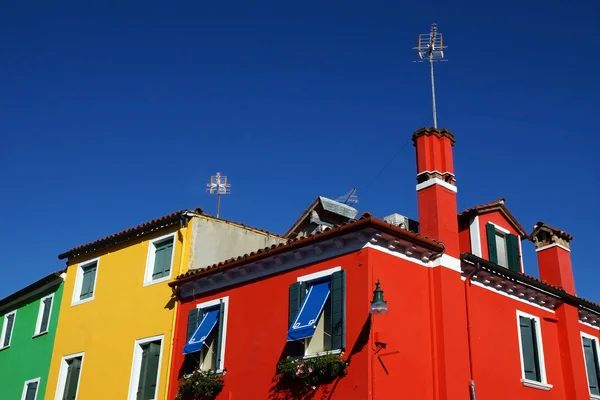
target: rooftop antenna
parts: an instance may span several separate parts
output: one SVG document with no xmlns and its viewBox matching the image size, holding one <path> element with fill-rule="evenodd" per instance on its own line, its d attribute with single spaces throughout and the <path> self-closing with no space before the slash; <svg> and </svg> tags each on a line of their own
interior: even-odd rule
<svg viewBox="0 0 600 400">
<path fill-rule="evenodd" d="M 443 61 L 448 61 L 443 59 L 444 55 L 443 49 L 448 46 L 443 46 L 442 34 L 437 31 L 437 24 L 433 23 L 431 26 L 431 31 L 427 34 L 419 34 L 418 46 L 413 48 L 413 49 L 417 50 L 420 58 L 417 62 L 424 62 L 426 61 L 430 63 L 431 78 L 432 100 L 433 118 L 434 128 L 437 128 L 437 117 L 435 93 L 434 72 L 434 62 Z"/>
<path fill-rule="evenodd" d="M 356 195 L 356 188 L 351 188 L 353 189 L 342 196 L 341 196 L 337 198 L 336 199 L 337 202 L 349 205 L 355 204 L 359 202 L 358 195 Z"/>
<path fill-rule="evenodd" d="M 217 200 L 216 217 L 219 218 L 220 210 L 220 199 L 221 195 L 226 195 L 231 193 L 230 184 L 228 184 L 227 176 L 222 176 L 218 171 L 215 176 L 210 176 L 210 183 L 207 184 L 207 192 L 212 195 L 213 194 L 217 194 Z"/>
</svg>

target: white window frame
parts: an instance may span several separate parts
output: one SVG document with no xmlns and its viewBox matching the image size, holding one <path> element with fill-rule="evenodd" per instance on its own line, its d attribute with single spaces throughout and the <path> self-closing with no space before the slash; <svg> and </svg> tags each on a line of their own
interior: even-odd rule
<svg viewBox="0 0 600 400">
<path fill-rule="evenodd" d="M 37 400 L 37 396 L 39 392 L 40 380 L 41 378 L 37 377 L 39 378 L 32 379 L 27 381 L 25 381 L 23 390 L 21 400 L 25 400 L 26 398 L 28 384 L 37 382 L 38 386 L 37 386 L 35 395 L 34 400 Z"/>
<path fill-rule="evenodd" d="M 227 333 L 228 312 L 229 308 L 229 295 L 221 298 L 213 300 L 198 304 L 196 306 L 197 310 L 199 308 L 203 309 L 218 306 L 223 303 L 224 316 L 222 316 L 222 339 L 219 356 L 220 362 L 217 366 L 216 373 L 221 373 L 224 371 L 225 359 L 225 353 Z M 219 329 L 216 327 L 212 329 Z"/>
<path fill-rule="evenodd" d="M 595 343 L 597 357 L 600 357 L 600 338 L 586 333 L 580 330 L 581 338 L 581 342 L 582 350 L 584 358 L 584 365 L 586 373 L 586 380 L 588 383 L 588 393 L 589 391 L 589 377 L 587 368 L 587 364 L 585 361 L 585 350 L 583 346 L 583 338 L 587 338 L 591 340 Z M 600 396 L 589 393 L 590 399 L 595 400 L 600 400 Z M 600 364 L 600 358 L 598 361 Z"/>
<path fill-rule="evenodd" d="M 132 365 L 128 395 L 128 400 L 136 400 L 140 376 L 140 372 L 142 360 L 142 355 L 143 351 L 141 346 L 144 344 L 157 341 L 160 341 L 160 352 L 158 366 L 156 388 L 154 399 L 158 397 L 159 385 L 161 374 L 162 362 L 164 346 L 164 334 L 159 335 L 136 340 L 134 346 Z"/>
<path fill-rule="evenodd" d="M 33 337 L 36 337 L 45 334 L 49 332 L 51 316 L 52 316 L 52 309 L 54 305 L 54 293 L 46 296 L 40 299 L 40 304 Z M 48 325 L 46 331 L 40 332 L 44 309 L 43 304 L 44 306 L 44 300 L 49 298 L 53 299 L 50 304 L 50 310 L 48 316 Z"/>
<path fill-rule="evenodd" d="M 330 276 L 336 272 L 341 271 L 341 266 L 337 266 L 329 269 L 306 275 L 297 278 L 297 282 L 309 282 Z M 341 353 L 341 349 L 338 349 L 320 352 L 314 353 L 306 353 L 309 346 L 309 342 L 312 337 L 306 338 L 304 348 L 304 354 L 301 358 L 311 358 L 327 354 L 334 354 Z"/>
<path fill-rule="evenodd" d="M 541 328 L 540 317 L 517 310 L 516 315 L 517 328 L 518 336 L 519 354 L 522 378 L 521 381 L 524 386 L 549 391 L 553 386 L 552 384 L 548 384 L 545 365 L 544 351 Z M 538 352 L 541 383 L 525 378 L 521 331 L 520 322 L 520 317 L 530 318 L 536 320 L 536 344 Z"/>
<path fill-rule="evenodd" d="M 12 341 L 16 319 L 17 310 L 13 310 L 13 311 L 6 313 L 3 318 L 4 319 L 2 327 L 2 331 L 0 335 L 0 350 L 2 350 L 10 347 Z M 7 326 L 7 319 L 9 315 L 14 315 L 13 322 L 11 329 L 9 342 L 7 346 L 3 346 L 4 341 L 5 341 Z"/>
<path fill-rule="evenodd" d="M 96 288 L 98 280 L 100 260 L 100 258 L 95 258 L 78 264 L 76 274 L 75 284 L 73 294 L 71 306 L 86 303 L 90 301 L 94 300 L 96 292 Z M 84 299 L 80 299 L 83 280 L 83 269 L 89 265 L 96 263 L 96 275 L 94 280 L 94 284 L 93 293 L 91 297 Z"/>
<path fill-rule="evenodd" d="M 60 367 L 57 386 L 55 396 L 55 400 L 62 400 L 64 393 L 68 371 L 68 366 L 67 361 L 71 359 L 81 357 L 81 361 L 80 372 L 78 379 L 77 386 L 77 390 L 75 398 L 76 400 L 78 397 L 83 372 L 83 368 L 85 357 L 85 352 L 79 352 L 81 353 L 76 353 L 65 356 L 62 357 Z"/>
<path fill-rule="evenodd" d="M 146 267 L 144 276 L 144 280 L 143 287 L 147 286 L 170 280 L 173 272 L 173 267 L 177 240 L 176 235 L 177 232 L 173 232 L 156 238 L 149 241 L 148 245 L 148 249 L 146 261 Z M 172 238 L 173 242 L 173 246 L 170 265 L 169 275 L 158 279 L 153 280 L 152 277 L 154 267 L 156 246 L 154 244 L 170 239 L 168 238 Z"/>
</svg>

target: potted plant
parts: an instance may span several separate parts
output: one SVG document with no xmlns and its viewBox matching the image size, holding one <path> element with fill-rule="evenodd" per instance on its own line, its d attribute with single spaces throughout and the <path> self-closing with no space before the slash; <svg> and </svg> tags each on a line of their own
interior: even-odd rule
<svg viewBox="0 0 600 400">
<path fill-rule="evenodd" d="M 278 362 L 277 369 L 280 382 L 291 387 L 298 387 L 305 392 L 309 392 L 316 389 L 320 385 L 332 382 L 335 378 L 343 376 L 347 373 L 347 368 L 348 362 L 342 358 L 343 354 L 328 353 L 330 354 L 303 359 L 296 359 L 288 357 Z"/>
<path fill-rule="evenodd" d="M 222 373 L 218 373 L 211 371 L 204 371 L 197 369 L 190 374 L 186 374 L 179 380 L 178 391 L 176 396 L 176 400 L 206 400 L 213 399 L 221 390 L 223 386 L 223 377 L 226 373 L 226 369 Z"/>
</svg>

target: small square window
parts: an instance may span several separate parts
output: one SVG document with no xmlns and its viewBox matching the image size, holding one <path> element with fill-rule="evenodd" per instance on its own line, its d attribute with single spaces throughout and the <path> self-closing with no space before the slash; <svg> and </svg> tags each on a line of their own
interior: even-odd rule
<svg viewBox="0 0 600 400">
<path fill-rule="evenodd" d="M 518 311 L 517 312 L 518 332 L 520 353 L 522 376 L 521 382 L 525 386 L 532 387 L 544 390 L 550 390 L 553 386 L 548 384 L 546 375 L 540 318 Z"/>
<path fill-rule="evenodd" d="M 62 358 L 59 374 L 56 397 L 58 399 L 77 399 L 81 373 L 84 357 L 83 353 L 67 356 Z"/>
<path fill-rule="evenodd" d="M 42 334 L 49 332 L 48 331 L 50 320 L 54 294 L 43 297 L 40 301 L 40 305 L 34 333 L 34 336 Z"/>
<path fill-rule="evenodd" d="M 171 276 L 173 261 L 173 256 L 175 240 L 175 233 L 163 236 L 150 241 L 149 245 L 144 282 L 144 286 L 169 280 Z"/>
<path fill-rule="evenodd" d="M 78 265 L 77 268 L 75 285 L 73 294 L 72 305 L 74 305 L 90 301 L 94 299 L 96 288 L 97 275 L 98 273 L 99 259 L 94 259 Z"/>
<path fill-rule="evenodd" d="M 10 347 L 16 316 L 16 310 L 6 314 L 3 319 L 2 330 L 0 336 L 0 349 L 2 349 Z"/>
<path fill-rule="evenodd" d="M 148 400 L 157 398 L 158 385 L 161 365 L 163 335 L 135 341 L 134 350 L 133 362 L 128 399 L 131 400 Z"/>
<path fill-rule="evenodd" d="M 492 223 L 486 223 L 486 229 L 487 239 L 489 260 L 503 267 L 515 272 L 521 272 L 521 259 L 519 237 L 510 233 L 510 231 Z"/>
<path fill-rule="evenodd" d="M 40 382 L 40 378 L 35 378 L 37 379 L 30 380 L 25 382 L 21 400 L 36 400 L 37 398 L 39 382 Z"/>
<path fill-rule="evenodd" d="M 596 396 L 600 396 L 600 362 L 599 353 L 598 338 L 593 336 L 582 333 L 582 343 L 584 354 L 584 358 L 590 395 Z"/>
</svg>

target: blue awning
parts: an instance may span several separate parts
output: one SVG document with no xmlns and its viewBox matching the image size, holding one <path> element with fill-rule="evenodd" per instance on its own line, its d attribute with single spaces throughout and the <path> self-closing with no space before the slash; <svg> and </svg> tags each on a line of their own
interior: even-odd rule
<svg viewBox="0 0 600 400">
<path fill-rule="evenodd" d="M 217 322 L 219 315 L 219 308 L 210 310 L 205 313 L 199 325 L 190 339 L 184 348 L 183 354 L 187 354 L 195 352 L 200 350 L 206 339 L 211 332 L 214 328 Z"/>
<path fill-rule="evenodd" d="M 310 286 L 305 299 L 292 325 L 288 331 L 287 340 L 289 341 L 302 339 L 313 336 L 316 324 L 330 293 L 330 281 L 319 283 Z"/>
</svg>

